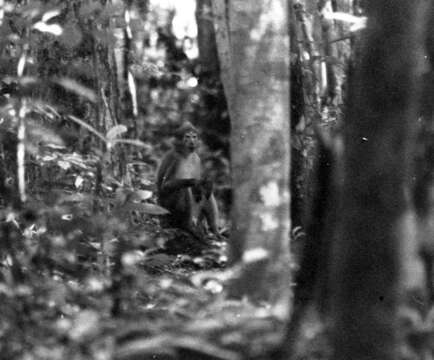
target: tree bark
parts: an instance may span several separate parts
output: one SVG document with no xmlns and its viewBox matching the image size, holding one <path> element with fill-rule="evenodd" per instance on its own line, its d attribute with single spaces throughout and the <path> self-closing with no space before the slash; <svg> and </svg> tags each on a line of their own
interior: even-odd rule
<svg viewBox="0 0 434 360">
<path fill-rule="evenodd" d="M 341 217 L 340 235 L 334 247 L 333 276 L 335 286 L 332 304 L 335 323 L 333 334 L 335 354 L 333 358 L 338 360 L 351 359 L 357 360 L 396 359 L 398 346 L 397 325 L 397 307 L 400 296 L 402 262 L 400 257 L 402 245 L 398 230 L 406 209 L 405 191 L 409 157 L 408 148 L 416 118 L 415 105 L 415 79 L 416 55 L 420 50 L 423 1 L 410 2 L 403 0 L 381 2 L 372 0 L 366 2 L 366 11 L 369 20 L 361 51 L 362 56 L 350 84 L 349 104 L 344 131 L 345 149 L 343 163 L 345 178 L 342 196 L 343 211 Z"/>
<path fill-rule="evenodd" d="M 434 107 L 432 101 L 434 93 L 434 35 L 432 31 L 434 24 L 434 3 L 431 4 L 425 42 L 426 46 L 426 57 L 431 68 L 422 76 L 423 86 L 420 112 L 421 116 L 418 122 L 412 178 L 414 181 L 412 195 L 415 216 L 416 232 L 416 245 L 414 253 L 416 256 L 411 264 L 407 266 L 410 284 L 405 284 L 410 288 L 410 292 L 421 294 L 421 302 L 423 311 L 428 312 L 434 302 L 434 285 L 433 281 L 434 269 Z M 422 263 L 424 279 L 417 276 L 417 263 Z"/>
<path fill-rule="evenodd" d="M 231 252 L 232 264 L 242 257 L 244 263 L 250 264 L 261 258 L 261 254 L 266 254 L 266 261 L 256 261 L 259 266 L 253 271 L 246 271 L 239 281 L 232 286 L 232 295 L 250 295 L 261 298 L 269 298 L 274 294 L 281 294 L 282 285 L 287 288 L 288 277 L 281 275 L 287 273 L 288 261 L 288 235 L 290 227 L 289 208 L 289 165 L 290 161 L 289 96 L 289 38 L 287 22 L 287 2 L 283 0 L 271 0 L 259 2 L 248 2 L 241 0 L 231 0 L 228 9 L 223 9 L 224 2 L 213 2 L 217 23 L 216 27 L 223 81 L 228 101 L 232 127 L 231 142 L 232 173 L 234 198 L 232 212 Z M 228 22 L 230 32 L 226 31 Z"/>
</svg>

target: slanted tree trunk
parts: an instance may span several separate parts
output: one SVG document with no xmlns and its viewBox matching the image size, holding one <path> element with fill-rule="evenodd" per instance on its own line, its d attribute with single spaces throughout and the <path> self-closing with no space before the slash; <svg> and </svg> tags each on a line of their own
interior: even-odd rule
<svg viewBox="0 0 434 360">
<path fill-rule="evenodd" d="M 196 15 L 196 19 L 198 26 L 198 43 L 200 62 L 201 67 L 200 72 L 201 76 L 205 79 L 209 77 L 213 79 L 219 76 L 219 62 L 216 43 L 211 0 L 197 0 Z"/>
<path fill-rule="evenodd" d="M 234 72 L 232 60 L 229 20 L 229 7 L 226 0 L 216 0 L 212 2 L 212 13 L 214 21 L 215 34 L 219 61 L 220 75 L 226 97 L 227 104 L 230 118 L 235 111 L 233 102 L 235 93 L 236 93 L 234 81 Z M 234 255 L 236 259 L 240 257 Z"/>
<path fill-rule="evenodd" d="M 250 295 L 265 298 L 269 296 L 268 292 L 278 293 L 283 283 L 287 286 L 288 277 L 282 277 L 288 264 L 289 202 L 289 164 L 290 152 L 289 105 L 289 38 L 287 22 L 287 0 L 273 0 L 249 2 L 241 0 L 231 0 L 227 9 L 222 1 L 214 2 L 214 10 L 221 10 L 216 13 L 217 36 L 221 63 L 222 78 L 228 101 L 232 129 L 231 138 L 232 179 L 234 198 L 232 211 L 231 254 L 233 262 L 241 258 L 245 263 L 266 253 L 268 257 L 255 271 L 247 271 L 238 282 L 234 284 L 232 293 L 236 295 Z"/>
<path fill-rule="evenodd" d="M 343 163 L 345 178 L 342 195 L 343 207 L 339 236 L 334 248 L 333 275 L 335 290 L 332 303 L 335 326 L 333 331 L 334 359 L 339 360 L 379 360 L 396 359 L 398 346 L 397 327 L 397 306 L 399 300 L 402 262 L 400 257 L 402 245 L 398 230 L 406 209 L 405 191 L 409 157 L 408 146 L 416 119 L 415 106 L 415 66 L 422 36 L 418 33 L 423 23 L 421 7 L 425 2 L 400 0 L 392 2 L 371 0 L 365 2 L 368 19 L 368 27 L 361 45 L 361 58 L 350 82 L 349 102 L 344 131 L 345 149 Z"/>
<path fill-rule="evenodd" d="M 212 151 L 219 150 L 223 150 L 224 157 L 229 157 L 229 148 L 228 144 L 229 140 L 230 124 L 225 96 L 222 84 L 220 78 L 220 68 L 213 17 L 212 4 L 212 0 L 197 0 L 196 17 L 198 32 L 197 38 L 198 42 L 199 58 L 200 69 L 198 73 L 199 77 L 200 91 L 202 102 L 201 106 L 196 108 L 195 118 L 200 119 L 200 125 L 202 132 L 202 137 L 205 142 Z"/>
</svg>

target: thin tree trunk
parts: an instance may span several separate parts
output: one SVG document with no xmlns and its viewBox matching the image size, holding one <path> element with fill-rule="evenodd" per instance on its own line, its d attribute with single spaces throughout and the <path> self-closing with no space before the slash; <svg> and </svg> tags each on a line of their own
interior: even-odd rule
<svg viewBox="0 0 434 360">
<path fill-rule="evenodd" d="M 321 15 L 322 43 L 322 61 L 325 62 L 326 72 L 326 86 L 324 87 L 324 91 L 321 95 L 323 104 L 327 105 L 341 103 L 341 99 L 339 79 L 337 75 L 336 66 L 334 63 L 337 58 L 337 54 L 336 50 L 337 44 L 329 42 L 336 37 L 337 39 L 335 25 L 332 20 L 327 19 L 327 15 L 333 12 L 331 0 L 324 0 L 320 2 L 319 11 Z"/>
</svg>

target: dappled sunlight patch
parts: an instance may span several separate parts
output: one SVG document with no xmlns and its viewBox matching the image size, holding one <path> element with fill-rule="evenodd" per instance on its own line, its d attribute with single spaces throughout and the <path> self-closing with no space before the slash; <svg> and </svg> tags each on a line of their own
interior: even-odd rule
<svg viewBox="0 0 434 360">
<path fill-rule="evenodd" d="M 270 182 L 269 182 L 265 185 L 261 187 L 259 191 L 263 202 L 265 206 L 270 207 L 274 207 L 278 206 L 281 202 L 278 185 L 276 181 L 272 181 Z"/>
<path fill-rule="evenodd" d="M 244 264 L 252 263 L 264 260 L 268 258 L 269 257 L 269 253 L 266 249 L 261 247 L 260 247 L 255 248 L 246 250 L 243 254 L 242 260 Z"/>
<path fill-rule="evenodd" d="M 260 196 L 265 208 L 259 215 L 259 217 L 261 220 L 261 229 L 266 232 L 276 230 L 280 225 L 280 220 L 273 211 L 281 205 L 288 200 L 289 193 L 285 192 L 282 196 L 277 181 L 270 181 L 259 189 Z"/>
<path fill-rule="evenodd" d="M 261 220 L 262 224 L 262 230 L 266 232 L 268 231 L 272 231 L 278 229 L 280 224 L 278 220 L 273 214 L 265 213 L 260 215 Z"/>
</svg>

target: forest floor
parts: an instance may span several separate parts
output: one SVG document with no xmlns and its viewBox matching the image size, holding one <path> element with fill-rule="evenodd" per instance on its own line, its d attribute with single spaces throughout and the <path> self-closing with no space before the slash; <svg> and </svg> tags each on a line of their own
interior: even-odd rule
<svg viewBox="0 0 434 360">
<path fill-rule="evenodd" d="M 1 208 L 0 281 L 0 359 L 16 360 L 102 360 L 241 359 L 264 360 L 273 358 L 274 351 L 282 344 L 289 305 L 284 308 L 264 302 L 255 302 L 246 298 L 237 299 L 229 298 L 227 291 L 231 281 L 239 275 L 239 268 L 226 266 L 226 242 L 211 236 L 199 244 L 177 229 L 162 229 L 157 213 L 162 211 L 146 200 L 150 195 L 144 190 L 122 190 L 103 197 L 100 208 L 107 209 L 95 214 L 95 198 L 62 188 L 58 193 L 53 189 L 42 195 L 32 194 L 25 209 L 19 212 L 7 207 Z M 414 349 L 431 348 L 433 311 L 423 317 L 415 304 L 401 308 L 402 323 L 406 336 L 415 344 L 402 347 L 402 359 L 418 359 Z M 297 344 L 297 360 L 332 359 L 327 339 L 327 329 L 316 316 L 308 316 L 304 321 Z"/>
<path fill-rule="evenodd" d="M 22 264 L 28 262 L 19 281 L 14 276 L 13 266 L 8 267 L 7 258 L 3 263 L 2 273 L 4 282 L 0 283 L 1 318 L 0 333 L 0 358 L 9 359 L 55 360 L 60 359 L 116 359 L 120 360 L 143 359 L 259 359 L 278 346 L 282 339 L 283 319 L 276 315 L 275 309 L 267 303 L 254 303 L 246 299 L 228 299 L 225 284 L 234 274 L 234 269 L 225 268 L 225 242 L 210 238 L 200 252 L 188 254 L 176 254 L 171 244 L 185 236 L 177 230 L 163 230 L 155 218 L 127 229 L 127 242 L 132 242 L 144 234 L 153 234 L 154 244 L 166 239 L 166 247 L 147 249 L 136 247 L 123 253 L 121 275 L 117 274 L 115 254 L 102 258 L 103 251 L 92 236 L 79 240 L 81 248 L 70 251 L 61 237 L 38 237 L 36 226 L 27 227 L 11 226 L 24 234 L 24 247 L 17 253 Z M 40 256 L 44 264 L 38 263 L 41 241 L 49 238 L 50 244 Z M 38 240 L 38 247 L 30 257 L 30 248 Z M 77 255 L 77 263 L 69 261 L 72 252 Z M 106 254 L 112 251 L 106 243 Z"/>
<path fill-rule="evenodd" d="M 162 209 L 155 205 L 154 194 L 147 181 L 129 188 L 122 186 L 106 174 L 102 176 L 103 182 L 97 194 L 94 175 L 97 159 L 51 150 L 40 159 L 43 163 L 43 173 L 30 169 L 29 174 L 35 173 L 35 179 L 29 184 L 27 201 L 24 207 L 16 208 L 3 196 L 3 204 L 0 208 L 0 349 L 0 359 L 16 360 L 72 360 L 195 359 L 260 359 L 281 343 L 287 308 L 279 313 L 268 303 L 256 303 L 246 299 L 229 299 L 227 293 L 227 284 L 236 274 L 237 270 L 226 266 L 226 243 L 211 237 L 199 245 L 176 229 L 163 229 L 160 224 Z M 138 179 L 147 179 L 151 177 L 140 175 Z"/>
</svg>

